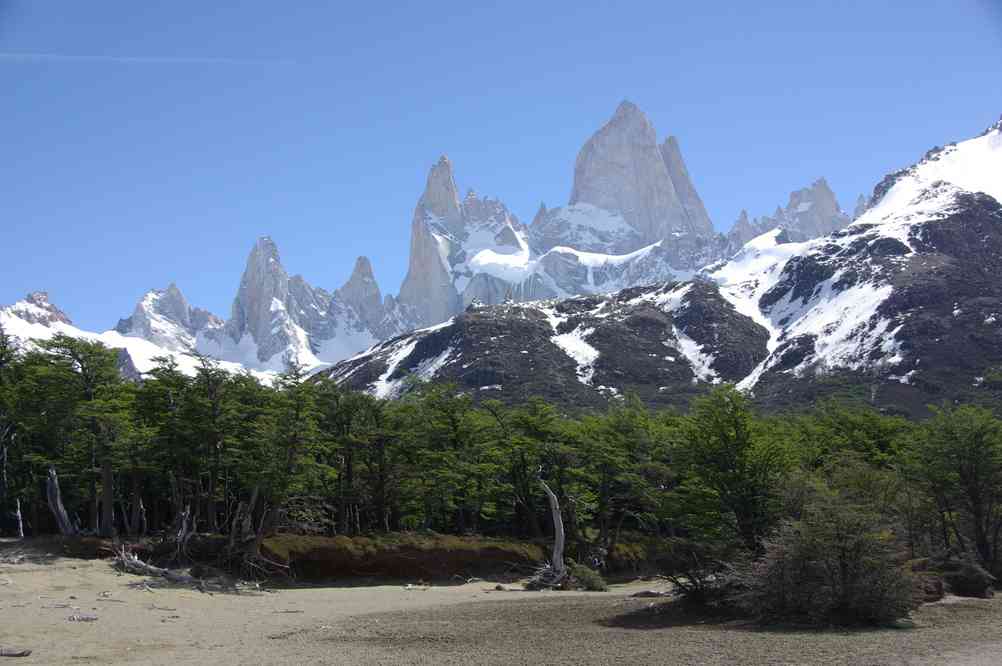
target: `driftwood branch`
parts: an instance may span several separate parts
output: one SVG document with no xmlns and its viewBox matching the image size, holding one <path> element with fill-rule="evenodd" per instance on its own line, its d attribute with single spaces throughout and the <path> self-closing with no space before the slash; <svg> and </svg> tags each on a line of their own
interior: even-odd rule
<svg viewBox="0 0 1002 666">
<path fill-rule="evenodd" d="M 201 581 L 193 576 L 173 572 L 167 569 L 158 567 L 142 561 L 136 554 L 127 552 L 124 547 L 119 550 L 114 562 L 115 566 L 121 570 L 132 574 L 144 576 L 162 578 L 173 584 L 196 586 L 201 586 Z"/>
</svg>

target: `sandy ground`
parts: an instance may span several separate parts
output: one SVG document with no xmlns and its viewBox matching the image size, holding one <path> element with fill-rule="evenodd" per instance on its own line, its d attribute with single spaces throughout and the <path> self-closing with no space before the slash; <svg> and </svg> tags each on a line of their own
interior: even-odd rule
<svg viewBox="0 0 1002 666">
<path fill-rule="evenodd" d="M 957 600 L 925 606 L 914 615 L 915 628 L 850 632 L 764 631 L 739 623 L 720 623 L 653 611 L 652 600 L 630 598 L 631 593 L 651 586 L 643 583 L 616 586 L 608 593 L 496 592 L 492 583 L 406 588 L 402 585 L 292 589 L 208 594 L 189 589 L 144 589 L 141 577 L 117 574 L 106 561 L 75 560 L 6 548 L 0 549 L 0 646 L 32 648 L 30 658 L 3 660 L 19 664 L 531 664 L 546 663 L 601 664 L 1002 664 L 1002 600 Z M 93 622 L 70 621 L 71 616 L 96 616 Z"/>
</svg>

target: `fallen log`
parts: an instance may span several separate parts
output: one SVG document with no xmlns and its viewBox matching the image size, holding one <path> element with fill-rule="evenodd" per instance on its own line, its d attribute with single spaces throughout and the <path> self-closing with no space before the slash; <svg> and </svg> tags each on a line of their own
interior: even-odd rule
<svg viewBox="0 0 1002 666">
<path fill-rule="evenodd" d="M 142 561 L 137 555 L 127 552 L 123 546 L 115 559 L 115 566 L 123 571 L 137 575 L 162 578 L 171 583 L 200 587 L 202 582 L 192 576 L 173 572 Z"/>
<path fill-rule="evenodd" d="M 28 649 L 24 649 L 7 647 L 0 647 L 0 657 L 27 657 L 32 654 L 32 650 Z"/>
</svg>

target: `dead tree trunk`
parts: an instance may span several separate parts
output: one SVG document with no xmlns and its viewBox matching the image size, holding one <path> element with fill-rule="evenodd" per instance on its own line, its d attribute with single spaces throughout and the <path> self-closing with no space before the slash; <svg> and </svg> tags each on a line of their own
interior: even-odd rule
<svg viewBox="0 0 1002 666">
<path fill-rule="evenodd" d="M 18 539 L 24 539 L 24 535 L 23 518 L 21 508 L 20 498 L 16 498 L 16 505 L 15 514 L 17 525 Z"/>
<path fill-rule="evenodd" d="M 102 484 L 101 505 L 102 510 L 101 514 L 100 529 L 99 533 L 103 537 L 111 538 L 115 536 L 114 515 L 114 476 L 111 462 L 106 453 L 101 465 Z"/>
<path fill-rule="evenodd" d="M 47 488 L 47 497 L 49 505 L 57 521 L 61 534 L 65 536 L 74 536 L 78 534 L 77 529 L 70 520 L 62 502 L 60 489 L 57 474 L 55 468 L 50 467 L 48 471 Z"/>
<path fill-rule="evenodd" d="M 541 478 L 540 483 L 548 497 L 554 529 L 554 544 L 552 556 L 552 566 L 556 575 L 562 579 L 566 574 L 564 559 L 565 533 L 562 517 L 557 496 Z"/>
</svg>

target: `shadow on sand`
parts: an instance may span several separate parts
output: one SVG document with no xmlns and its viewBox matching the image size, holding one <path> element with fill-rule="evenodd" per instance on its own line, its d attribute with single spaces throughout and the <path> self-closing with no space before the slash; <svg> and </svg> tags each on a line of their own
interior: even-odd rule
<svg viewBox="0 0 1002 666">
<path fill-rule="evenodd" d="M 822 626 L 790 624 L 763 624 L 735 611 L 688 603 L 682 600 L 674 599 L 669 601 L 651 603 L 644 607 L 596 621 L 601 626 L 624 629 L 643 630 L 669 629 L 675 627 L 704 627 L 708 630 L 744 631 L 760 633 L 807 634 L 829 633 L 852 634 L 872 633 L 893 630 L 906 630 L 914 628 L 908 623 L 880 627 L 872 626 Z"/>
</svg>

